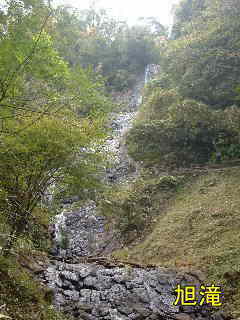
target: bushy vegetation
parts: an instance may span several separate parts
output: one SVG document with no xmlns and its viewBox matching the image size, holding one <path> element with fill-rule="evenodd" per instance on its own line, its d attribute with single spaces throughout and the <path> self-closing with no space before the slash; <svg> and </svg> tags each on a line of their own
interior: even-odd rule
<svg viewBox="0 0 240 320">
<path fill-rule="evenodd" d="M 176 39 L 174 41 L 170 41 L 166 48 L 163 59 L 163 63 L 165 70 L 171 77 L 175 86 L 177 86 L 181 95 L 201 101 L 215 108 L 224 108 L 236 103 L 235 99 L 237 95 L 236 90 L 240 82 L 239 71 L 239 33 L 240 27 L 238 18 L 240 10 L 239 1 L 235 0 L 218 0 L 214 1 L 204 0 L 182 0 L 176 10 L 175 19 L 172 36 Z"/>
<path fill-rule="evenodd" d="M 54 24 L 54 44 L 62 56 L 73 66 L 79 63 L 85 67 L 92 66 L 95 71 L 105 77 L 108 90 L 118 91 L 131 88 L 135 81 L 137 76 L 144 72 L 146 65 L 153 63 L 157 63 L 159 59 L 159 50 L 156 41 L 160 36 L 166 35 L 166 30 L 159 22 L 154 19 L 149 19 L 145 25 L 128 26 L 126 22 L 117 20 L 109 15 L 106 10 L 102 9 L 97 10 L 93 5 L 87 10 L 82 11 L 72 10 L 66 7 L 59 7 L 56 12 L 57 23 Z"/>
<path fill-rule="evenodd" d="M 149 110 L 146 116 L 148 120 L 144 119 L 140 114 L 141 119 L 135 125 L 128 135 L 127 142 L 129 152 L 136 161 L 143 161 L 149 164 L 158 164 L 170 166 L 188 166 L 198 163 L 204 163 L 216 160 L 216 153 L 221 152 L 222 160 L 227 159 L 231 159 L 239 157 L 239 144 L 240 140 L 239 131 L 239 118 L 240 114 L 239 109 L 235 107 L 224 111 L 216 111 L 211 109 L 206 105 L 195 100 L 181 99 L 170 91 L 159 90 L 149 97 L 149 109 L 144 110 L 143 113 Z"/>
<path fill-rule="evenodd" d="M 56 312 L 51 306 L 53 294 L 52 290 L 40 286 L 29 272 L 20 265 L 26 263 L 29 265 L 34 265 L 36 258 L 44 261 L 45 257 L 29 257 L 29 253 L 20 252 L 22 253 L 17 257 L 0 257 L 0 303 L 1 305 L 0 318 L 4 319 L 25 320 L 35 319 L 50 320 L 67 320 L 67 318 Z"/>
<path fill-rule="evenodd" d="M 234 1 L 217 0 L 219 1 L 188 0 L 180 2 L 176 9 L 172 36 L 162 48 L 160 61 L 161 69 L 160 76 L 148 84 L 145 90 L 144 102 L 134 128 L 128 134 L 127 142 L 129 151 L 133 158 L 147 163 L 171 166 L 190 166 L 194 164 L 215 161 L 220 154 L 221 160 L 238 158 L 240 147 L 240 134 L 238 121 L 239 117 L 239 97 L 238 89 L 240 81 L 238 69 L 239 57 L 237 53 L 239 44 L 237 38 L 239 34 L 239 21 L 238 16 L 240 12 L 239 4 Z"/>
<path fill-rule="evenodd" d="M 106 193 L 104 199 L 101 204 L 101 211 L 109 220 L 111 224 L 115 224 L 117 229 L 120 231 L 122 238 L 126 244 L 132 243 L 143 236 L 143 234 L 150 230 L 150 226 L 164 209 L 168 201 L 175 193 L 177 189 L 182 183 L 182 177 L 176 177 L 168 175 L 164 175 L 160 177 L 155 178 L 154 175 L 148 172 L 142 172 L 141 176 L 131 185 L 124 185 L 121 187 L 117 187 Z M 156 202 L 152 202 L 154 198 Z"/>
<path fill-rule="evenodd" d="M 108 130 L 108 116 L 114 106 L 109 94 L 112 90 L 119 91 L 133 86 L 138 75 L 143 73 L 146 65 L 158 61 L 159 51 L 155 39 L 167 31 L 156 20 L 150 20 L 148 26 L 130 26 L 113 18 L 104 10 L 96 10 L 93 6 L 84 12 L 65 7 L 52 8 L 51 1 L 39 0 L 6 0 L 0 6 L 0 159 L 0 308 L 6 304 L 5 310 L 0 309 L 0 315 L 14 319 L 62 319 L 49 306 L 51 301 L 45 301 L 45 295 L 31 276 L 24 271 L 16 257 L 23 257 L 23 250 L 29 249 L 26 254 L 29 258 L 35 250 L 48 252 L 50 244 L 48 226 L 50 220 L 57 210 L 53 206 L 64 198 L 74 196 L 81 200 L 95 197 L 97 190 L 103 190 L 102 175 L 107 165 L 100 149 Z"/>
<path fill-rule="evenodd" d="M 221 309 L 231 313 L 231 317 L 235 318 L 239 317 L 240 311 L 239 301 L 240 285 L 240 259 L 239 236 L 240 221 L 239 208 L 240 203 L 239 194 L 240 189 L 239 184 L 240 173 L 238 168 L 226 168 L 221 170 L 193 171 L 188 170 L 184 173 L 185 177 L 182 184 L 173 193 L 165 207 L 159 206 L 159 199 L 162 195 L 161 189 L 150 196 L 149 200 L 151 207 L 149 214 L 155 216 L 151 232 L 145 234 L 145 238 L 133 246 L 127 247 L 120 251 L 114 253 L 114 257 L 124 260 L 133 261 L 144 264 L 155 264 L 198 274 L 204 283 L 213 283 L 221 286 L 224 293 L 224 300 Z"/>
<path fill-rule="evenodd" d="M 20 237 L 33 222 L 32 217 L 33 210 L 44 200 L 50 186 L 55 185 L 55 192 L 68 190 L 80 193 L 94 185 L 95 189 L 99 173 L 96 172 L 100 165 L 98 154 L 86 150 L 92 144 L 100 144 L 104 136 L 104 121 L 106 114 L 112 109 L 112 104 L 105 94 L 105 86 L 100 74 L 97 80 L 90 70 L 84 70 L 80 63 L 72 68 L 69 64 L 54 47 L 53 34 L 50 34 L 50 27 L 54 14 L 53 10 L 42 1 L 38 4 L 34 1 L 7 1 L 1 12 L 0 23 L 1 28 L 0 55 L 0 70 L 1 74 L 0 95 L 0 119 L 1 123 L 0 132 L 0 152 L 1 156 L 0 173 L 0 204 L 1 220 L 9 234 L 6 242 L 2 244 L 6 253 L 11 248 L 15 240 Z"/>
</svg>

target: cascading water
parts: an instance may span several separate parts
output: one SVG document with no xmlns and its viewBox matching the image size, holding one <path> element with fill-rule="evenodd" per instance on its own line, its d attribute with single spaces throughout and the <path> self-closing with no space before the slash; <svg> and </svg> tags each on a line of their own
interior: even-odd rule
<svg viewBox="0 0 240 320">
<path fill-rule="evenodd" d="M 146 84 L 150 81 L 154 79 L 155 75 L 160 72 L 160 65 L 153 64 L 149 64 L 149 66 L 148 64 L 145 70 L 145 84 Z"/>
<path fill-rule="evenodd" d="M 98 258 L 94 263 L 86 262 L 67 263 L 55 259 L 49 264 L 47 269 L 41 276 L 41 281 L 54 290 L 54 307 L 78 320 L 113 320 L 144 319 L 148 320 L 165 319 L 178 320 L 182 319 L 193 320 L 199 319 L 206 320 L 225 320 L 221 315 L 211 315 L 207 306 L 195 307 L 184 307 L 174 306 L 175 296 L 174 289 L 179 285 L 191 284 L 199 287 L 199 278 L 192 273 L 181 274 L 164 268 L 156 267 L 127 266 L 116 263 L 112 264 L 102 258 Z M 98 216 L 95 202 L 90 201 L 84 206 L 75 210 L 64 211 L 56 217 L 53 233 L 55 242 L 59 249 L 57 253 L 66 261 L 66 258 L 75 256 L 79 257 L 99 254 L 109 252 L 117 247 L 114 242 L 115 236 L 114 231 L 108 233 L 104 229 L 105 219 Z M 117 115 L 112 123 L 113 137 L 108 139 L 104 147 L 105 152 L 111 151 L 114 165 L 112 171 L 106 174 L 114 175 L 114 179 L 106 178 L 109 183 L 120 183 L 129 177 L 128 159 L 121 144 L 124 132 L 129 129 L 136 115 L 136 107 L 141 101 L 141 89 L 144 83 L 142 78 L 136 95 L 131 97 L 128 110 Z M 153 75 L 153 69 L 158 71 L 158 67 L 147 66 L 145 76 L 145 83 L 151 80 Z M 67 248 L 59 248 L 64 242 Z M 126 166 L 126 170 L 122 170 L 122 166 Z"/>
<path fill-rule="evenodd" d="M 96 204 L 91 201 L 82 207 L 73 211 L 64 209 L 62 213 L 56 216 L 55 221 L 53 242 L 54 240 L 54 245 L 53 254 L 64 257 L 95 255 L 101 252 L 106 252 L 111 251 L 118 241 L 114 242 L 113 239 L 114 237 L 113 232 L 104 232 L 104 225 L 105 219 L 97 215 Z M 132 161 L 129 157 L 122 142 L 125 134 L 131 127 L 136 116 L 138 108 L 142 101 L 142 90 L 145 84 L 152 80 L 159 70 L 159 65 L 147 65 L 144 76 L 139 78 L 135 87 L 124 96 L 117 97 L 118 102 L 125 102 L 124 111 L 117 113 L 111 115 L 112 121 L 111 120 L 112 136 L 108 138 L 102 148 L 102 152 L 110 156 L 112 164 L 111 168 L 107 169 L 104 179 L 106 183 L 123 183 L 137 176 L 137 170 Z"/>
<path fill-rule="evenodd" d="M 104 227 L 105 219 L 97 215 L 96 205 L 93 201 L 89 201 L 86 205 L 78 209 L 72 210 L 66 205 L 62 213 L 55 218 L 54 235 L 53 239 L 54 245 L 53 254 L 63 257 L 96 255 L 102 252 L 110 252 L 113 248 L 117 246 L 118 241 L 113 241 L 114 236 L 113 231 L 105 232 Z M 135 119 L 138 107 L 141 101 L 142 91 L 145 81 L 145 77 L 141 77 L 133 90 L 128 92 L 126 96 L 118 98 L 120 101 L 126 99 L 127 103 L 127 108 L 125 105 L 125 110 L 119 113 L 111 115 L 112 121 L 111 120 L 112 135 L 106 141 L 102 148 L 102 152 L 108 155 L 112 164 L 111 168 L 107 169 L 104 180 L 107 184 L 118 183 L 122 183 L 136 176 L 136 168 L 131 164 L 132 162 L 127 153 L 122 142 L 123 137 L 127 130 L 131 128 L 134 119 Z"/>
<path fill-rule="evenodd" d="M 61 213 L 55 217 L 55 219 L 53 227 L 53 239 L 56 245 L 55 248 L 55 254 L 63 256 L 65 255 L 65 251 L 63 250 L 63 246 L 65 235 L 66 224 L 65 223 L 66 219 L 66 215 L 65 214 L 66 210 L 64 209 Z"/>
</svg>

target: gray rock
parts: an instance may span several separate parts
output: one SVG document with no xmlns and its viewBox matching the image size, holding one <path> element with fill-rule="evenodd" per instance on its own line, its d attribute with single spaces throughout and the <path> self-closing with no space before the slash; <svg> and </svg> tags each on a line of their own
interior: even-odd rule
<svg viewBox="0 0 240 320">
<path fill-rule="evenodd" d="M 180 307 L 172 305 L 175 299 L 174 290 L 178 284 L 193 284 L 200 286 L 198 278 L 191 274 L 184 274 L 180 275 L 173 271 L 162 268 L 107 267 L 100 263 L 91 264 L 87 263 L 77 263 L 79 257 L 104 255 L 110 253 L 115 249 L 121 247 L 121 243 L 115 230 L 105 231 L 105 218 L 98 215 L 95 201 L 90 201 L 77 210 L 71 210 L 69 205 L 71 201 L 65 201 L 64 210 L 58 217 L 56 224 L 49 229 L 56 244 L 53 253 L 66 260 L 71 257 L 77 264 L 55 261 L 41 276 L 41 280 L 54 290 L 54 304 L 57 309 L 79 320 L 160 320 L 224 320 L 223 315 L 214 314 L 206 307 Z M 125 132 L 130 126 L 136 114 L 135 109 L 141 102 L 140 97 L 145 78 L 141 77 L 136 87 L 121 100 L 126 106 L 126 111 L 117 114 L 110 125 L 115 131 L 102 147 L 106 154 L 113 154 L 113 167 L 106 170 L 104 181 L 108 184 L 120 183 L 136 175 L 136 170 L 131 169 L 130 161 L 123 144 L 121 140 Z M 146 81 L 152 78 L 159 68 L 155 65 L 150 65 L 146 70 Z M 66 248 L 60 249 L 63 238 Z"/>
<path fill-rule="evenodd" d="M 108 315 L 109 313 L 109 309 L 112 307 L 108 304 L 101 303 L 101 304 L 93 308 L 95 309 L 92 310 L 92 314 L 97 317 L 104 317 Z"/>
<path fill-rule="evenodd" d="M 117 310 L 122 314 L 126 315 L 127 316 L 133 313 L 134 310 L 133 307 L 132 307 L 129 305 L 120 305 L 122 306 L 118 306 Z"/>
<path fill-rule="evenodd" d="M 90 287 L 94 288 L 96 283 L 97 282 L 95 277 L 93 277 L 89 276 L 85 278 L 83 282 L 84 286 L 86 287 Z"/>
<path fill-rule="evenodd" d="M 174 284 L 178 283 L 182 285 L 186 283 L 200 285 L 197 276 L 185 274 L 181 275 L 169 270 L 161 268 L 149 268 L 145 269 L 141 268 L 107 267 L 100 264 L 64 264 L 59 262 L 54 266 L 50 267 L 46 277 L 46 281 L 50 281 L 55 293 L 55 304 L 57 308 L 70 315 L 76 318 L 96 320 L 129 319 L 136 320 L 153 319 L 172 320 L 224 320 L 221 315 L 212 315 L 209 309 L 206 306 L 186 307 L 173 306 L 173 302 L 175 301 Z M 66 281 L 69 286 L 74 286 L 71 289 L 63 290 Z"/>
<path fill-rule="evenodd" d="M 68 271 L 61 271 L 63 272 L 59 272 L 61 273 L 59 274 L 62 279 L 66 279 L 72 282 L 77 282 L 79 280 L 79 276 L 75 273 Z"/>
<path fill-rule="evenodd" d="M 79 269 L 79 274 L 80 278 L 84 279 L 85 278 L 89 276 L 90 275 L 94 274 L 95 269 L 88 266 L 86 266 L 82 265 L 80 271 Z"/>
<path fill-rule="evenodd" d="M 101 276 L 101 275 L 96 278 L 98 279 L 95 279 L 95 283 L 94 286 L 96 289 L 101 291 L 104 290 L 110 289 L 113 284 L 112 278 L 111 277 L 103 276 Z"/>
<path fill-rule="evenodd" d="M 64 296 L 65 296 L 70 300 L 74 302 L 74 301 L 78 301 L 79 299 L 79 292 L 76 291 L 66 290 L 64 291 L 63 292 Z"/>
<path fill-rule="evenodd" d="M 80 296 L 81 296 L 79 300 L 79 302 L 85 304 L 89 304 L 90 306 L 91 302 L 91 295 L 92 291 L 89 289 L 82 289 L 80 292 Z"/>
</svg>

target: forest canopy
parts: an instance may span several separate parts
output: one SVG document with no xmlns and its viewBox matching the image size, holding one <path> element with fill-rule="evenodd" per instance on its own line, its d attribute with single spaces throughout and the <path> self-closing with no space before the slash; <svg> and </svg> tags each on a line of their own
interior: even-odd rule
<svg viewBox="0 0 240 320">
<path fill-rule="evenodd" d="M 4 246 L 7 251 L 19 237 L 30 230 L 29 226 L 34 220 L 34 209 L 43 204 L 45 196 L 54 185 L 54 196 L 59 197 L 74 194 L 82 197 L 85 192 L 99 188 L 102 173 L 106 165 L 96 146 L 103 143 L 107 131 L 106 120 L 114 105 L 110 93 L 127 89 L 134 85 L 138 75 L 143 73 L 146 65 L 150 63 L 157 63 L 159 58 L 157 38 L 167 32 L 159 23 L 156 29 L 156 20 L 143 26 L 129 27 L 126 22 L 120 21 L 110 16 L 106 10 L 91 8 L 81 11 L 63 6 L 52 8 L 51 1 L 37 0 L 6 0 L 0 7 L 0 151 L 1 158 L 0 169 L 0 206 L 1 216 L 0 225 L 10 233 Z M 90 151 L 93 145 L 97 148 L 95 152 Z"/>
<path fill-rule="evenodd" d="M 130 154 L 137 160 L 142 160 L 149 163 L 184 166 L 190 166 L 197 163 L 207 163 L 215 160 L 221 155 L 221 159 L 234 159 L 239 157 L 240 153 L 239 110 L 240 63 L 239 52 L 239 45 L 240 27 L 239 23 L 240 5 L 238 0 L 181 0 L 175 9 L 174 23 L 171 34 L 168 40 L 164 42 L 160 49 L 160 60 L 161 71 L 157 78 L 148 85 L 145 92 L 144 104 L 141 110 L 138 122 L 129 134 L 128 142 Z M 146 144 L 149 140 L 152 144 Z"/>
</svg>

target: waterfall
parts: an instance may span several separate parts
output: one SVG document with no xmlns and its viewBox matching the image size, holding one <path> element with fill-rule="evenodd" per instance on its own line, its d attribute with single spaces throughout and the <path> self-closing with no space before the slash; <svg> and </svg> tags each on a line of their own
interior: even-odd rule
<svg viewBox="0 0 240 320">
<path fill-rule="evenodd" d="M 64 244 L 64 238 L 66 241 L 66 233 L 65 235 L 66 229 L 66 210 L 64 209 L 61 213 L 55 216 L 53 224 L 53 230 L 54 254 L 61 256 L 63 256 L 65 255 Z"/>
<path fill-rule="evenodd" d="M 160 71 L 160 65 L 154 64 L 150 64 L 146 66 L 145 73 L 145 84 L 146 84 L 150 81 L 154 79 L 157 73 L 158 74 Z"/>
<path fill-rule="evenodd" d="M 205 305 L 197 308 L 183 308 L 174 304 L 176 299 L 175 288 L 179 285 L 185 287 L 186 283 L 193 284 L 199 289 L 201 285 L 198 272 L 185 273 L 156 266 L 143 266 L 119 261 L 99 255 L 104 251 L 97 250 L 104 244 L 110 245 L 110 249 L 106 255 L 116 249 L 116 235 L 113 229 L 109 237 L 105 227 L 104 217 L 99 217 L 95 201 L 90 201 L 80 208 L 64 210 L 56 218 L 52 231 L 55 241 L 58 246 L 58 255 L 64 258 L 74 258 L 68 260 L 60 261 L 56 259 L 52 260 L 45 271 L 39 275 L 42 282 L 54 291 L 54 308 L 76 319 L 109 320 L 147 319 L 184 319 L 223 320 L 227 319 L 220 313 L 212 314 L 212 310 Z M 113 138 L 108 140 L 109 146 L 117 161 L 115 170 L 117 173 L 120 165 L 127 166 L 126 155 L 122 153 L 121 144 L 124 132 L 130 128 L 138 110 L 132 108 L 141 104 L 140 90 L 136 90 L 140 96 L 129 94 L 129 100 L 128 109 L 117 114 L 112 124 L 113 130 Z M 146 68 L 145 78 L 141 80 L 141 87 L 152 79 L 160 67 L 151 65 Z M 66 251 L 61 247 L 67 234 L 69 241 L 69 247 Z M 130 173 L 126 170 L 119 174 L 128 179 Z M 79 256 L 88 256 L 93 254 L 99 256 L 79 259 Z M 120 179 L 116 179 L 115 183 L 119 184 Z M 71 250 L 72 255 L 68 256 Z"/>
<path fill-rule="evenodd" d="M 91 254 L 98 254 L 113 235 L 114 230 L 107 234 L 104 226 L 105 218 L 97 216 L 96 203 L 88 202 L 83 206 L 75 210 L 68 207 L 68 212 L 65 210 L 60 214 L 56 216 L 55 222 L 54 233 L 55 254 L 62 256 L 83 256 Z M 138 171 L 132 160 L 128 156 L 126 148 L 123 142 L 125 133 L 131 128 L 139 107 L 142 102 L 142 90 L 145 84 L 152 80 L 159 70 L 159 66 L 152 64 L 146 67 L 145 74 L 138 80 L 137 84 L 133 89 L 128 91 L 124 97 L 122 93 L 120 97 L 124 103 L 124 107 L 121 112 L 111 114 L 111 122 L 112 134 L 101 147 L 102 152 L 108 156 L 112 164 L 111 168 L 108 168 L 103 179 L 106 184 L 116 184 L 129 183 L 129 181 L 137 177 Z M 98 146 L 92 146 L 92 153 Z"/>
</svg>

